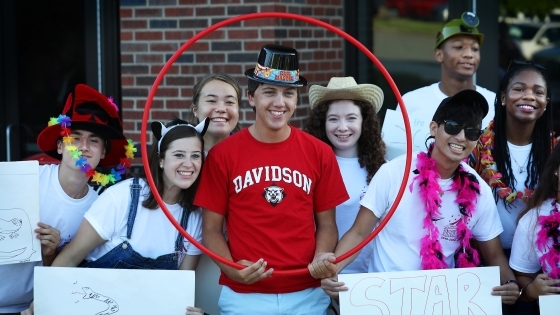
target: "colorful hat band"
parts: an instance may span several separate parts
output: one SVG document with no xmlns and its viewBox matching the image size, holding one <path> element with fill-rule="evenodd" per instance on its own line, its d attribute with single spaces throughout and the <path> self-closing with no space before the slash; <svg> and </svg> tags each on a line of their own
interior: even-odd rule
<svg viewBox="0 0 560 315">
<path fill-rule="evenodd" d="M 272 81 L 276 81 L 294 83 L 299 81 L 299 70 L 285 70 L 269 68 L 261 65 L 258 62 L 255 67 L 254 74 L 257 77 L 268 80 Z"/>
<path fill-rule="evenodd" d="M 71 126 L 71 118 L 65 115 L 59 115 L 59 118 L 50 118 L 48 126 L 59 124 L 61 125 L 61 135 L 63 138 L 63 142 L 66 146 L 65 148 L 73 159 L 76 160 L 75 165 L 80 167 L 80 170 L 85 173 L 88 178 L 92 177 L 92 181 L 97 183 L 102 186 L 119 181 L 126 172 L 126 169 L 130 167 L 132 163 L 128 160 L 134 158 L 134 154 L 137 150 L 133 145 L 132 140 L 128 139 L 128 143 L 125 147 L 126 152 L 125 153 L 126 157 L 121 158 L 119 164 L 116 168 L 116 170 L 112 168 L 109 175 L 98 172 L 88 163 L 86 158 L 82 157 L 82 153 L 74 143 L 75 138 L 71 136 L 71 131 L 69 127 Z"/>
</svg>

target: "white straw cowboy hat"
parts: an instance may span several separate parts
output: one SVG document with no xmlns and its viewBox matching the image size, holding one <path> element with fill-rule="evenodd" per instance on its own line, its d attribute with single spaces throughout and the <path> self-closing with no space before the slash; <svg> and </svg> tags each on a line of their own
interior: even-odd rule
<svg viewBox="0 0 560 315">
<path fill-rule="evenodd" d="M 332 77 L 326 88 L 319 85 L 312 85 L 309 90 L 309 96 L 311 109 L 323 102 L 334 100 L 354 100 L 363 101 L 372 104 L 377 114 L 381 107 L 384 99 L 383 91 L 378 86 L 371 84 L 357 84 L 353 77 Z"/>
</svg>

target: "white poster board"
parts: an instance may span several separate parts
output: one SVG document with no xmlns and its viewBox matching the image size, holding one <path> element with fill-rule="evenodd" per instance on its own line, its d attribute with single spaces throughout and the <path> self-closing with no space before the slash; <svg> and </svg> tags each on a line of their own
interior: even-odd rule
<svg viewBox="0 0 560 315">
<path fill-rule="evenodd" d="M 352 274 L 340 274 L 339 279 L 350 290 L 340 293 L 340 299 L 341 315 L 422 315 L 426 314 L 443 315 L 486 315 L 501 314 L 501 297 L 491 295 L 492 288 L 500 285 L 499 272 L 499 267 L 480 267 L 478 268 L 446 269 L 437 270 Z"/>
<path fill-rule="evenodd" d="M 386 156 L 387 160 L 391 160 L 394 158 L 406 153 L 406 136 L 405 125 L 402 113 L 397 111 L 388 109 L 386 112 L 382 129 L 382 134 L 383 140 L 386 146 Z M 410 120 L 412 139 L 412 152 L 421 151 L 426 151 L 425 141 L 430 134 L 429 125 L 433 116 L 433 112 L 425 111 L 423 112 L 417 111 L 414 118 Z"/>
<path fill-rule="evenodd" d="M 22 161 L 18 162 L 0 162 L 0 265 L 37 261 L 41 261 L 41 250 L 40 241 L 36 238 L 34 230 L 38 228 L 37 224 L 39 221 L 39 166 L 38 161 Z"/>
<path fill-rule="evenodd" d="M 540 315 L 558 315 L 559 313 L 560 301 L 560 295 L 548 295 L 544 296 L 539 296 L 539 301 Z"/>
<path fill-rule="evenodd" d="M 77 314 L 84 315 L 106 315 L 115 314 L 119 315 L 154 314 L 185 315 L 187 306 L 194 306 L 195 273 L 191 270 L 156 270 L 122 269 L 80 268 L 46 267 L 35 267 L 34 286 L 34 314 L 39 315 Z"/>
</svg>

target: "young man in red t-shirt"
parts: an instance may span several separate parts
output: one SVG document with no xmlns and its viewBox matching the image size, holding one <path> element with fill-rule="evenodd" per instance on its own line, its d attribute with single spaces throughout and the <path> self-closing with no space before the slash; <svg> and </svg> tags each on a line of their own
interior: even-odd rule
<svg viewBox="0 0 560 315">
<path fill-rule="evenodd" d="M 203 242 L 210 250 L 227 259 L 248 266 L 240 270 L 216 261 L 221 270 L 220 284 L 224 285 L 219 302 L 221 314 L 323 314 L 330 303 L 329 297 L 320 289 L 320 282 L 309 275 L 300 276 L 274 276 L 274 270 L 290 270 L 304 268 L 313 261 L 324 259 L 325 253 L 333 251 L 337 241 L 337 230 L 335 222 L 335 206 L 349 199 L 332 149 L 324 143 L 288 124 L 296 107 L 299 94 L 298 87 L 307 85 L 307 80 L 299 75 L 297 53 L 295 49 L 278 45 L 264 45 L 261 50 L 256 68 L 247 70 L 244 74 L 249 78 L 248 99 L 256 114 L 255 123 L 223 141 L 211 149 L 204 165 L 195 203 L 203 208 Z M 223 227 L 225 218 L 228 239 L 224 238 Z"/>
</svg>

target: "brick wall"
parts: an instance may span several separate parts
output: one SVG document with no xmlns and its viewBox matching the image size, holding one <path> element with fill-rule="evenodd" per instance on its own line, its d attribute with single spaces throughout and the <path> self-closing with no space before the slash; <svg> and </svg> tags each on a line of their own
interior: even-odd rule
<svg viewBox="0 0 560 315">
<path fill-rule="evenodd" d="M 286 12 L 313 17 L 342 29 L 343 4 L 341 0 L 278 0 L 274 1 L 230 0 L 121 0 L 120 16 L 121 20 L 122 95 L 123 123 L 127 137 L 139 142 L 142 117 L 149 92 L 157 76 L 171 56 L 193 36 L 207 27 L 225 19 L 243 14 L 259 12 Z M 168 121 L 174 116 L 183 118 L 190 109 L 193 85 L 207 73 L 224 72 L 234 76 L 243 88 L 243 95 L 246 95 L 247 79 L 243 74 L 246 69 L 254 67 L 261 45 L 275 43 L 294 47 L 299 51 L 300 73 L 312 84 L 326 85 L 330 77 L 343 75 L 343 39 L 325 29 L 299 21 L 284 19 L 256 19 L 233 24 L 219 29 L 200 40 L 182 55 L 170 68 L 159 87 L 151 107 L 150 119 Z M 301 89 L 300 101 L 291 122 L 295 127 L 301 127 L 309 112 L 307 87 Z M 251 124 L 255 116 L 245 97 L 241 103 L 240 123 L 244 126 Z"/>
</svg>

